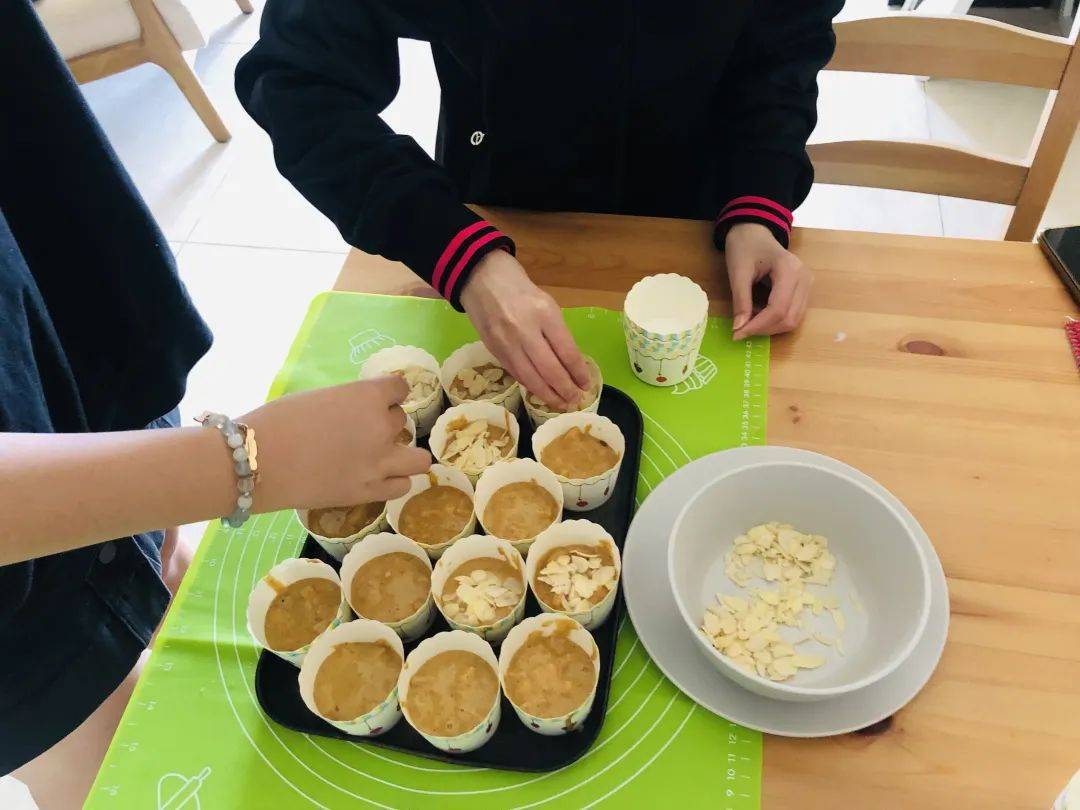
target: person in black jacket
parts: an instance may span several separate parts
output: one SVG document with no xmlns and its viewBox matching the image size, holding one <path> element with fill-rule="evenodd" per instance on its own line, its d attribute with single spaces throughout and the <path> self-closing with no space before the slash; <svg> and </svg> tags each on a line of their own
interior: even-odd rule
<svg viewBox="0 0 1080 810">
<path fill-rule="evenodd" d="M 814 176 L 804 147 L 816 121 L 816 77 L 836 46 L 831 24 L 843 0 L 684 0 L 660 3 L 643 0 L 440 0 L 267 0 L 259 41 L 236 68 L 236 91 L 247 110 L 271 136 L 280 172 L 334 222 L 350 245 L 403 262 L 471 318 L 485 342 L 524 385 L 554 404 L 577 399 L 574 383 L 586 382 L 585 367 L 553 301 L 533 284 L 513 256 L 514 242 L 462 203 L 716 220 L 715 242 L 726 254 L 734 305 L 734 338 L 792 330 L 803 319 L 811 282 L 810 271 L 787 249 L 793 209 L 806 197 Z M 378 117 L 398 92 L 398 38 L 430 41 L 442 91 L 435 161 L 410 138 L 397 135 Z M 772 285 L 767 307 L 752 314 L 751 284 L 767 277 Z"/>
</svg>

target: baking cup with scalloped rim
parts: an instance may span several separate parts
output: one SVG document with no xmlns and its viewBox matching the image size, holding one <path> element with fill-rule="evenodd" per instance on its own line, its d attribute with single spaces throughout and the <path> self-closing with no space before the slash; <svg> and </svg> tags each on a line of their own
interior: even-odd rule
<svg viewBox="0 0 1080 810">
<path fill-rule="evenodd" d="M 500 643 L 510 630 L 524 615 L 528 587 L 525 578 L 525 563 L 519 552 L 507 541 L 485 535 L 472 535 L 457 542 L 441 557 L 434 567 L 432 575 L 432 592 L 437 608 L 452 628 L 475 634 L 492 644 Z M 460 567 L 477 558 L 502 559 L 518 570 L 521 589 L 520 599 L 508 614 L 492 624 L 475 626 L 464 623 L 447 616 L 442 601 L 442 594 L 449 580 Z"/>
<path fill-rule="evenodd" d="M 368 536 L 364 542 L 353 547 L 344 558 L 339 572 L 344 594 L 353 611 L 358 617 L 375 620 L 371 617 L 365 616 L 351 602 L 352 582 L 357 572 L 366 564 L 379 557 L 396 552 L 408 554 L 420 560 L 429 572 L 429 587 L 427 597 L 422 606 L 410 615 L 399 620 L 381 622 L 406 642 L 417 639 L 429 630 L 436 614 L 433 600 L 430 594 L 430 574 L 432 567 L 430 559 L 424 548 L 409 538 L 396 534 L 383 532 Z"/>
<path fill-rule="evenodd" d="M 545 613 L 525 619 L 509 633 L 500 650 L 499 661 L 500 682 L 504 692 L 522 723 L 533 732 L 547 736 L 562 735 L 578 729 L 591 710 L 595 698 L 599 675 L 599 650 L 593 637 L 580 623 L 565 615 Z M 516 654 L 535 632 L 547 636 L 557 632 L 566 632 L 571 640 L 588 654 L 594 666 L 593 687 L 587 698 L 572 711 L 555 717 L 541 717 L 531 714 L 517 704 L 506 690 L 506 676 Z"/>
<path fill-rule="evenodd" d="M 460 754 L 474 751 L 489 741 L 497 728 L 501 718 L 501 688 L 497 687 L 490 711 L 480 722 L 464 733 L 453 736 L 441 736 L 421 730 L 410 716 L 408 698 L 411 679 L 425 663 L 440 653 L 458 650 L 472 653 L 478 656 L 498 674 L 498 661 L 489 644 L 475 634 L 456 630 L 436 634 L 422 641 L 408 656 L 398 681 L 398 691 L 406 721 L 432 745 L 438 749 L 451 754 Z"/>
<path fill-rule="evenodd" d="M 623 329 L 630 363 L 636 376 L 644 382 L 656 386 L 674 386 L 692 374 L 707 323 L 708 299 L 703 290 L 690 278 L 668 273 L 645 277 L 638 281 L 627 294 L 623 310 Z"/>
<path fill-rule="evenodd" d="M 533 459 L 515 459 L 506 461 L 497 462 L 483 471 L 476 485 L 475 511 L 480 525 L 488 535 L 499 537 L 485 522 L 484 516 L 491 498 L 497 491 L 510 484 L 528 482 L 536 483 L 551 495 L 557 506 L 556 516 L 549 527 L 558 523 L 561 518 L 564 502 L 564 493 L 560 482 L 554 474 Z M 506 538 L 523 556 L 527 554 L 536 536 L 518 540 Z"/>
<path fill-rule="evenodd" d="M 553 441 L 575 427 L 585 431 L 586 427 L 591 435 L 609 445 L 620 456 L 613 467 L 595 476 L 581 479 L 562 476 L 556 470 L 551 470 L 562 486 L 564 493 L 564 505 L 567 510 L 581 512 L 595 509 L 609 499 L 614 488 L 625 452 L 625 439 L 615 423 L 603 416 L 582 412 L 576 412 L 561 415 L 541 425 L 533 434 L 532 445 L 535 457 L 542 462 L 542 451 Z"/>
<path fill-rule="evenodd" d="M 372 534 L 383 531 L 387 528 L 387 510 L 385 505 L 379 516 L 355 533 L 345 537 L 335 538 L 323 536 L 312 529 L 309 523 L 310 509 L 300 509 L 294 510 L 299 521 L 304 528 L 328 554 L 338 561 L 343 560 L 348 551 L 363 539 Z"/>
<path fill-rule="evenodd" d="M 381 623 L 365 619 L 356 619 L 342 624 L 318 637 L 312 644 L 300 668 L 298 679 L 301 698 L 311 712 L 326 722 L 350 735 L 361 737 L 373 737 L 385 733 L 400 721 L 402 715 L 396 682 L 381 702 L 369 711 L 349 720 L 335 720 L 321 714 L 314 698 L 314 688 L 319 668 L 339 644 L 348 643 L 364 643 L 385 642 L 404 661 L 404 651 L 401 640 L 394 632 Z"/>
<path fill-rule="evenodd" d="M 402 511 L 407 502 L 417 495 L 437 485 L 452 486 L 468 495 L 470 502 L 474 502 L 474 490 L 472 482 L 465 474 L 459 470 L 439 464 L 433 464 L 427 473 L 411 476 L 409 492 L 399 498 L 388 502 L 386 511 L 387 521 L 394 533 L 407 537 L 400 529 L 400 520 Z M 452 544 L 473 533 L 476 525 L 475 507 L 468 520 L 459 532 L 448 540 L 434 544 L 427 544 L 411 538 L 434 560 L 438 559 Z"/>
<path fill-rule="evenodd" d="M 311 642 L 295 650 L 276 650 L 268 645 L 265 635 L 265 616 L 278 593 L 270 584 L 270 579 L 284 587 L 305 579 L 320 578 L 332 581 L 341 590 L 341 580 L 332 567 L 318 560 L 302 558 L 288 558 L 277 564 L 256 583 L 249 597 L 247 608 L 248 631 L 259 645 L 297 667 L 301 665 L 310 647 Z M 330 631 L 352 617 L 349 606 L 342 592 L 338 611 L 323 633 Z"/>
<path fill-rule="evenodd" d="M 509 431 L 511 438 L 510 447 L 500 461 L 517 457 L 520 434 L 520 425 L 512 412 L 501 406 L 488 402 L 477 401 L 464 403 L 450 407 L 439 417 L 432 429 L 428 445 L 436 462 L 451 467 L 444 459 L 443 455 L 449 440 L 448 434 L 449 426 L 456 421 L 463 418 L 469 423 L 480 420 Z M 484 468 L 462 470 L 475 486 Z"/>
<path fill-rule="evenodd" d="M 621 558 L 618 548 L 610 534 L 600 525 L 587 520 L 578 519 L 559 522 L 538 535 L 532 546 L 526 565 L 526 574 L 529 586 L 544 612 L 565 615 L 578 621 L 589 631 L 595 630 L 609 617 L 615 603 L 621 572 Z M 604 598 L 587 611 L 573 612 L 549 605 L 540 598 L 536 583 L 540 572 L 540 565 L 550 552 L 570 546 L 584 546 L 596 549 L 605 548 L 611 553 L 615 570 L 615 578 Z"/>
</svg>

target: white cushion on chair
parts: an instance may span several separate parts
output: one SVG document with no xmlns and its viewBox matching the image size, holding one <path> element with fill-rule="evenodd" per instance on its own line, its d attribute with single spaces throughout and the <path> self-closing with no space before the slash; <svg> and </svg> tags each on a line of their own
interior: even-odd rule
<svg viewBox="0 0 1080 810">
<path fill-rule="evenodd" d="M 45 27 L 63 57 L 67 60 L 115 45 L 138 39 L 142 30 L 129 0 L 40 0 L 33 4 Z M 206 36 L 202 27 L 182 0 L 155 0 L 155 4 L 164 20 L 183 50 L 201 48 L 206 42 Z"/>
</svg>

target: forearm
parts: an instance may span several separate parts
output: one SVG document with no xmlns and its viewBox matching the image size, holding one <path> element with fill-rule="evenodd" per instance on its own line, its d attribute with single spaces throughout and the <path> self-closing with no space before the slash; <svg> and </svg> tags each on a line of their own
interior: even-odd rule
<svg viewBox="0 0 1080 810">
<path fill-rule="evenodd" d="M 89 434 L 0 434 L 0 509 L 5 517 L 0 532 L 0 565 L 52 554 L 135 533 L 217 517 L 233 510 L 237 493 L 235 478 L 225 444 L 217 430 L 194 428 Z"/>
</svg>

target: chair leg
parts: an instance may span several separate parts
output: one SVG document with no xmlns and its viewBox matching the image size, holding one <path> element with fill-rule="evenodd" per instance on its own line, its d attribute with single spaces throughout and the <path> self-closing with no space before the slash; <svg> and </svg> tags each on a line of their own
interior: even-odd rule
<svg viewBox="0 0 1080 810">
<path fill-rule="evenodd" d="M 213 105 L 196 75 L 180 52 L 168 55 L 158 54 L 154 60 L 169 73 L 213 137 L 219 142 L 223 143 L 231 140 L 231 135 Z"/>
<path fill-rule="evenodd" d="M 241 10 L 245 14 L 251 14 L 254 10 L 252 5 L 251 0 L 236 0 L 237 4 Z"/>
</svg>

